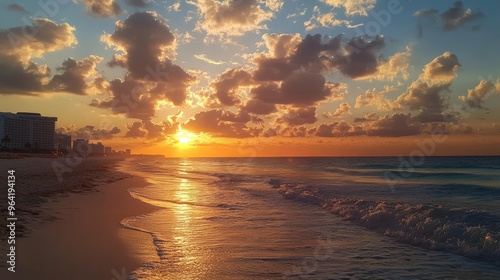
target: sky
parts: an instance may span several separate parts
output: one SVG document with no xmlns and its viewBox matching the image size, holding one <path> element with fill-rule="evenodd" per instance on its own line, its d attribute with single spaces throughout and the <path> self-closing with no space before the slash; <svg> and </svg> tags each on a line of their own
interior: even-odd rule
<svg viewBox="0 0 500 280">
<path fill-rule="evenodd" d="M 46 0 L 42 1 L 3 1 L 0 8 L 0 112 L 38 112 L 46 116 L 58 117 L 56 130 L 76 138 L 86 138 L 118 149 L 131 148 L 134 153 L 163 154 L 169 156 L 365 156 L 500 155 L 500 65 L 498 28 L 500 20 L 494 12 L 500 8 L 498 1 L 356 0 L 200 0 L 178 1 L 143 0 Z"/>
</svg>

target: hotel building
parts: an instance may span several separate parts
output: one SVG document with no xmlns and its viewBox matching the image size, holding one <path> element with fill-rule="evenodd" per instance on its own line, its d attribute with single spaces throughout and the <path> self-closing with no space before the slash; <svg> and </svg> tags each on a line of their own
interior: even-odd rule
<svg viewBox="0 0 500 280">
<path fill-rule="evenodd" d="M 46 150 L 55 150 L 55 124 L 57 120 L 57 117 L 45 117 L 38 113 L 32 113 L 18 112 L 17 114 L 0 112 L 0 145 L 12 149 L 23 149 Z"/>
</svg>

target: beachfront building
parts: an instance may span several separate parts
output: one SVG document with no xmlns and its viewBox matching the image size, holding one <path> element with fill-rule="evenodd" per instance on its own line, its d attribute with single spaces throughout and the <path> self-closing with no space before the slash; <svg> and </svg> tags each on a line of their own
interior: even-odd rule
<svg viewBox="0 0 500 280">
<path fill-rule="evenodd" d="M 83 156 L 91 153 L 91 148 L 89 142 L 89 140 L 85 139 L 75 139 L 73 142 L 73 146 L 72 146 L 74 151 Z"/>
<path fill-rule="evenodd" d="M 57 120 L 57 117 L 50 117 L 42 116 L 38 113 L 32 113 L 20 112 L 16 113 L 0 112 L 0 146 L 12 149 L 41 150 L 55 150 L 55 124 Z"/>
<path fill-rule="evenodd" d="M 55 146 L 56 150 L 60 151 L 69 150 L 71 149 L 71 136 L 66 134 L 58 133 L 56 133 L 55 136 Z"/>
<path fill-rule="evenodd" d="M 103 155 L 105 151 L 105 147 L 104 146 L 101 142 L 97 142 L 96 144 L 92 143 L 91 145 L 90 143 L 91 150 L 91 154 L 99 155 Z"/>
</svg>

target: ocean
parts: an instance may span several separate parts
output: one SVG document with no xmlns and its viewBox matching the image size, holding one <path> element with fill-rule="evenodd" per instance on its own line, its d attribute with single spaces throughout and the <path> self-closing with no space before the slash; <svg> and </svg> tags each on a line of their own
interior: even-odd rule
<svg viewBox="0 0 500 280">
<path fill-rule="evenodd" d="M 136 158 L 125 160 L 118 169 L 148 178 L 149 186 L 128 190 L 133 197 L 160 207 L 158 211 L 142 216 L 125 218 L 121 224 L 130 229 L 148 233 L 151 238 L 143 239 L 144 246 L 155 246 L 155 256 L 144 256 L 148 261 L 134 271 L 131 279 L 440 279 L 500 279 L 500 157 L 430 157 L 419 159 L 395 157 L 337 158 Z"/>
</svg>

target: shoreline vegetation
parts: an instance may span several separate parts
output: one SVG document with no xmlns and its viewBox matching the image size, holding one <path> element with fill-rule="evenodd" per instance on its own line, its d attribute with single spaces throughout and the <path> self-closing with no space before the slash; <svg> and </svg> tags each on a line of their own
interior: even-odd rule
<svg viewBox="0 0 500 280">
<path fill-rule="evenodd" d="M 16 273 L 7 271 L 6 254 L 1 254 L 0 279 L 34 279 L 42 276 L 48 279 L 112 279 L 119 275 L 128 274 L 146 261 L 140 257 L 148 255 L 151 248 L 133 248 L 133 241 L 150 237 L 146 234 L 126 229 L 119 223 L 126 217 L 142 215 L 155 211 L 156 207 L 133 198 L 127 190 L 146 185 L 147 181 L 143 178 L 117 171 L 116 167 L 125 157 L 86 157 L 60 180 L 52 167 L 53 161 L 63 164 L 66 158 L 26 158 L 0 159 L 1 181 L 6 184 L 7 170 L 15 170 L 16 180 L 15 192 L 16 216 L 18 220 L 16 224 Z M 7 252 L 8 227 L 2 227 L 0 238 L 0 252 Z M 1 192 L 0 212 L 4 218 L 7 214 L 7 192 Z"/>
</svg>

